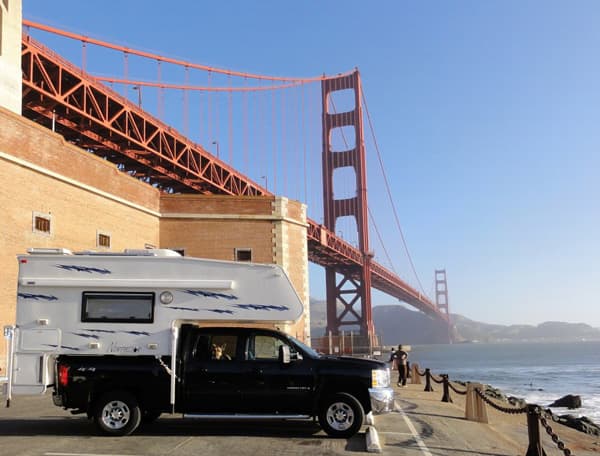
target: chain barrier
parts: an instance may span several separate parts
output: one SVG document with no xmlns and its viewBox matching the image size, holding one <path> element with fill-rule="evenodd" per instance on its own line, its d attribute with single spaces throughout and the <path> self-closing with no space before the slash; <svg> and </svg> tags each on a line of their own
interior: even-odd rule
<svg viewBox="0 0 600 456">
<path fill-rule="evenodd" d="M 432 374 L 431 373 L 431 378 L 435 383 L 439 384 L 443 383 L 444 379 L 443 376 L 438 378 Z"/>
<path fill-rule="evenodd" d="M 542 425 L 553 442 L 557 447 L 566 456 L 575 456 L 572 452 L 553 430 L 547 420 L 554 421 L 552 412 L 548 410 L 542 410 L 538 405 L 528 404 L 522 407 L 505 407 L 498 404 L 488 397 L 486 393 L 479 388 L 474 388 L 475 393 L 487 404 L 493 408 L 501 412 L 514 415 L 527 413 L 528 418 L 529 444 L 527 455 L 546 455 L 541 446 L 539 434 L 539 424 Z M 460 395 L 467 395 L 467 390 L 463 391 L 459 390 L 450 382 L 447 374 L 442 374 L 440 378 L 432 375 L 428 367 L 422 373 L 417 367 L 416 371 L 419 376 L 426 376 L 427 384 L 425 391 L 433 391 L 430 385 L 430 379 L 439 384 L 444 383 L 444 393 L 443 402 L 452 402 L 449 393 L 449 389 Z"/>
<path fill-rule="evenodd" d="M 504 407 L 497 404 L 487 397 L 487 395 L 478 388 L 475 388 L 476 393 L 482 398 L 482 400 L 492 407 L 498 410 L 508 414 L 519 414 L 526 413 L 528 409 L 525 407 L 515 408 L 517 407 Z"/>
<path fill-rule="evenodd" d="M 548 418 L 552 419 L 552 415 L 546 411 L 542 413 L 538 408 L 539 421 L 545 429 L 547 433 L 551 438 L 554 443 L 556 444 L 557 448 L 563 452 L 565 456 L 574 456 L 570 449 L 568 449 L 558 436 L 553 430 L 552 427 L 548 424 L 547 419 Z"/>
<path fill-rule="evenodd" d="M 460 395 L 465 395 L 467 394 L 467 390 L 461 391 L 457 389 L 456 388 L 451 382 L 448 382 L 448 385 L 451 390 Z"/>
</svg>

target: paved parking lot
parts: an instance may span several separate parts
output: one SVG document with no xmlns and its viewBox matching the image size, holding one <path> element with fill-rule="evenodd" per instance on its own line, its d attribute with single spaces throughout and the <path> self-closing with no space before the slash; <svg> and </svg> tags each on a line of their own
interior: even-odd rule
<svg viewBox="0 0 600 456">
<path fill-rule="evenodd" d="M 134 435 L 120 438 L 99 436 L 92 422 L 82 415 L 73 415 L 54 406 L 49 395 L 40 397 L 30 397 L 18 396 L 14 398 L 10 408 L 6 408 L 3 400 L 0 409 L 0 455 L 21 456 L 75 456 L 92 455 L 96 456 L 209 455 L 248 455 L 257 456 L 280 455 L 303 455 L 310 454 L 329 455 L 366 454 L 365 431 L 349 439 L 332 439 L 322 432 L 318 424 L 311 421 L 282 422 L 278 421 L 246 422 L 184 420 L 180 418 L 167 416 L 152 424 L 141 427 Z"/>
<path fill-rule="evenodd" d="M 367 455 L 365 430 L 350 439 L 331 439 L 312 421 L 281 422 L 277 421 L 247 422 L 190 421 L 175 417 L 165 417 L 150 425 L 143 426 L 131 436 L 119 438 L 99 436 L 93 423 L 80 415 L 74 416 L 53 405 L 49 395 L 41 397 L 15 397 L 12 406 L 7 410 L 0 401 L 0 456 L 101 456 L 208 455 L 242 456 L 301 455 Z M 464 396 L 453 395 L 454 403 L 441 402 L 441 391 L 423 392 L 423 385 L 408 385 L 407 389 L 396 389 L 396 410 L 392 413 L 375 417 L 375 422 L 383 454 L 387 456 L 513 456 L 526 454 L 528 439 L 525 415 L 508 415 L 488 408 L 489 425 L 464 419 L 465 409 Z M 554 429 L 577 456 L 600 455 L 600 440 L 556 424 Z M 541 439 L 547 456 L 565 456 L 544 432 Z"/>
</svg>

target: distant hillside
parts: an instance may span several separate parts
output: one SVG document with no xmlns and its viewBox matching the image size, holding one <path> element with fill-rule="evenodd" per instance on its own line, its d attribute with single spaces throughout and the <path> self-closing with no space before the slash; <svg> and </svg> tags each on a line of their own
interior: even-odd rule
<svg viewBox="0 0 600 456">
<path fill-rule="evenodd" d="M 531 325 L 496 325 L 477 322 L 457 314 L 451 314 L 451 319 L 453 326 L 451 333 L 454 342 L 465 342 L 476 341 L 483 342 L 536 341 L 557 341 L 600 340 L 600 329 L 581 323 L 547 322 L 535 326 Z M 419 312 L 411 310 L 399 305 L 373 306 L 373 318 L 377 334 L 382 337 L 384 345 L 394 345 L 399 343 L 412 344 L 422 344 L 447 343 L 448 337 L 447 329 L 444 324 Z M 311 299 L 311 330 L 313 338 L 325 335 L 326 319 L 326 307 L 324 301 Z"/>
<path fill-rule="evenodd" d="M 587 324 L 581 323 L 549 322 L 545 322 L 536 326 L 530 325 L 510 325 L 508 326 L 487 324 L 471 320 L 454 313 L 451 317 L 456 332 L 462 340 L 486 342 L 521 341 L 566 341 L 589 340 L 600 340 L 600 329 L 594 328 Z"/>
<path fill-rule="evenodd" d="M 419 312 L 409 310 L 401 306 L 377 306 L 373 308 L 373 317 L 376 331 L 385 346 L 400 343 L 413 344 L 448 343 L 448 331 L 445 325 Z M 326 301 L 311 300 L 311 337 L 320 337 L 325 335 L 326 321 Z"/>
</svg>

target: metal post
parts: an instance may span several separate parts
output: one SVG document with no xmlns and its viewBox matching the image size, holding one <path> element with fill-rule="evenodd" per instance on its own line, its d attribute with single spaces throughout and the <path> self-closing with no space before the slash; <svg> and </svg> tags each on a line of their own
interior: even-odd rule
<svg viewBox="0 0 600 456">
<path fill-rule="evenodd" d="M 426 379 L 426 385 L 424 391 L 429 392 L 433 392 L 434 390 L 431 384 L 431 373 L 429 368 L 427 368 L 425 369 Z"/>
<path fill-rule="evenodd" d="M 447 402 L 451 403 L 453 402 L 450 395 L 449 386 L 449 381 L 448 374 L 442 374 L 443 382 L 443 396 L 441 400 L 443 402 Z"/>
<path fill-rule="evenodd" d="M 537 405 L 533 404 L 527 404 L 527 422 L 528 428 L 529 444 L 526 456 L 547 456 L 541 445 L 539 422 L 539 410 Z"/>
<path fill-rule="evenodd" d="M 333 352 L 332 341 L 332 331 L 329 331 L 328 334 L 329 349 L 328 354 L 330 354 L 330 356 Z"/>
</svg>

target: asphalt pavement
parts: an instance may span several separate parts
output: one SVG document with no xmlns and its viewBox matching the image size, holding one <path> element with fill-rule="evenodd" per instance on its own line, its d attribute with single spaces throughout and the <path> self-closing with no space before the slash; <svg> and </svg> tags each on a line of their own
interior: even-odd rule
<svg viewBox="0 0 600 456">
<path fill-rule="evenodd" d="M 528 433 L 525 415 L 508 415 L 487 407 L 489 424 L 465 420 L 465 397 L 451 393 L 452 403 L 441 402 L 441 385 L 435 385 L 435 392 L 424 392 L 424 385 L 409 385 L 405 388 L 397 388 L 396 408 L 393 413 L 375 416 L 374 432 L 364 426 L 360 433 L 349 439 L 335 439 L 328 437 L 314 421 L 261 421 L 245 422 L 184 420 L 177 416 L 164 416 L 154 423 L 143 426 L 130 437 L 107 437 L 98 435 L 94 425 L 83 415 L 73 415 L 53 405 L 49 394 L 41 397 L 21 396 L 14 397 L 10 408 L 0 407 L 0 455 L 21 456 L 78 456 L 231 455 L 241 456 L 296 455 L 347 455 L 368 454 L 367 434 L 375 435 L 377 446 L 368 449 L 387 455 L 431 456 L 444 455 L 525 456 L 528 448 Z M 577 456 L 599 455 L 600 451 L 600 440 L 554 423 L 554 431 Z M 543 448 L 547 456 L 564 455 L 544 431 L 541 435 Z"/>
</svg>

